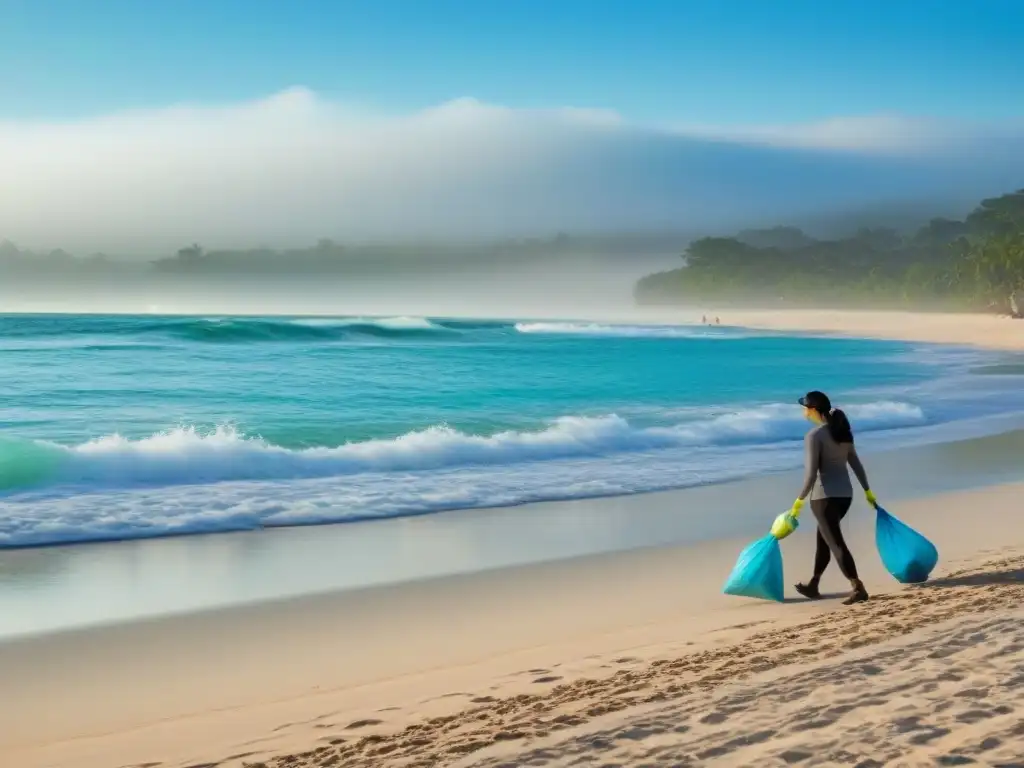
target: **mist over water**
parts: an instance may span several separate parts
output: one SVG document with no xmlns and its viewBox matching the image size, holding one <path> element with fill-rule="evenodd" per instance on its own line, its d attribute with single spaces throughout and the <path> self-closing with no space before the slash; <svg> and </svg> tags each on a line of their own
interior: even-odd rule
<svg viewBox="0 0 1024 768">
<path fill-rule="evenodd" d="M 811 219 L 870 208 L 926 207 L 930 216 L 957 212 L 978 198 L 1014 187 L 1024 169 L 1024 136 L 1019 125 L 961 124 L 897 118 L 841 118 L 814 125 L 722 129 L 636 124 L 611 111 L 573 109 L 517 110 L 464 98 L 405 115 L 371 113 L 326 100 L 301 87 L 253 102 L 210 106 L 180 105 L 66 121 L 0 121 L 0 165 L 14 182 L 0 186 L 0 236 L 27 247 L 145 258 L 166 255 L 195 240 L 208 248 L 289 247 L 326 237 L 342 241 L 410 241 L 636 231 L 714 231 L 787 223 L 806 225 Z"/>
<path fill-rule="evenodd" d="M 981 197 L 1011 189 L 1024 171 L 1024 134 L 1017 125 L 972 124 L 898 118 L 840 118 L 810 125 L 719 129 L 633 123 L 615 112 L 572 108 L 516 109 L 463 98 L 407 114 L 378 113 L 331 101 L 301 87 L 237 104 L 171 106 L 61 121 L 0 121 L 0 162 L 12 183 L 0 187 L 0 312 L 314 313 L 570 317 L 629 310 L 634 281 L 647 274 L 677 267 L 689 240 L 700 235 L 730 233 L 744 227 L 796 225 L 827 236 L 865 226 L 916 226 L 934 215 L 962 216 Z M 151 264 L 195 243 L 207 252 L 233 250 L 241 256 L 219 273 L 154 272 Z M 340 256 L 330 278 L 291 259 L 295 249 L 315 250 L 318 241 L 364 250 L 359 257 Z M 274 275 L 246 264 L 247 253 L 278 250 Z M 592 245 L 543 249 L 562 232 Z M 33 268 L 24 273 L 6 268 L 20 248 Z M 495 255 L 494 243 L 532 241 L 534 245 Z M 657 247 L 641 244 L 645 233 L 668 232 Z M 635 239 L 610 249 L 599 247 L 624 232 Z M 88 261 L 83 269 L 67 253 Z"/>
<path fill-rule="evenodd" d="M 177 276 L 125 270 L 113 276 L 54 272 L 0 281 L 0 312 L 54 312 L 200 314 L 272 314 L 411 315 L 482 317 L 550 317 L 569 318 L 634 312 L 633 286 L 644 275 L 681 266 L 681 251 L 659 255 L 583 256 L 543 256 L 528 263 L 473 263 L 456 266 L 425 263 L 406 264 L 369 273 L 321 275 L 287 271 L 276 275 L 247 274 L 243 270 L 227 274 Z"/>
</svg>

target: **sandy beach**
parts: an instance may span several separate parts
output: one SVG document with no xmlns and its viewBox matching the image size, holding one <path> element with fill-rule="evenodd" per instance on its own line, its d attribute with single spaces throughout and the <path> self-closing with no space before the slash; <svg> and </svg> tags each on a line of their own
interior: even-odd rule
<svg viewBox="0 0 1024 768">
<path fill-rule="evenodd" d="M 837 333 L 855 337 L 978 346 L 988 348 L 1020 351 L 1024 349 L 1024 321 L 993 315 L 883 311 L 773 310 L 731 312 L 727 314 L 729 324 L 769 330 Z"/>
<path fill-rule="evenodd" d="M 861 508 L 849 536 L 874 600 L 850 610 L 834 600 L 769 604 L 722 596 L 719 588 L 743 540 L 714 541 L 695 547 L 648 548 L 446 578 L 50 634 L 0 644 L 0 671 L 5 695 L 0 706 L 0 764 L 29 768 L 312 766 L 724 765 L 925 763 L 950 755 L 1010 766 L 1024 751 L 1020 604 L 1024 596 L 1024 523 L 1016 516 L 1024 486 L 1010 484 L 905 502 L 892 511 L 930 536 L 943 553 L 937 576 L 925 587 L 902 587 L 885 574 L 873 549 L 869 511 Z M 813 526 L 807 526 L 785 542 L 787 583 L 805 576 L 813 550 Z M 822 587 L 837 595 L 844 581 L 831 572 Z"/>
<path fill-rule="evenodd" d="M 1024 351 L 1024 321 L 989 314 L 868 310 L 788 309 L 730 309 L 717 310 L 713 307 L 700 309 L 643 307 L 629 312 L 599 312 L 588 315 L 588 319 L 597 322 L 624 323 L 637 322 L 671 324 L 699 324 L 703 316 L 713 321 L 717 315 L 723 325 L 782 332 L 837 334 L 850 337 L 971 346 L 1010 351 Z"/>
</svg>

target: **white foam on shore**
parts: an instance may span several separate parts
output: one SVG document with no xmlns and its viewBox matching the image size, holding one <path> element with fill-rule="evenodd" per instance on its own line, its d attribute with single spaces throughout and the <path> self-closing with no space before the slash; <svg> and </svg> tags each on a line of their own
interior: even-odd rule
<svg viewBox="0 0 1024 768">
<path fill-rule="evenodd" d="M 184 428 L 133 441 L 115 435 L 72 447 L 35 443 L 48 462 L 59 458 L 46 481 L 30 489 L 13 489 L 0 502 L 0 548 L 201 533 L 406 516 L 445 510 L 519 505 L 527 502 L 598 497 L 695 486 L 784 468 L 799 463 L 806 424 L 790 406 L 774 405 L 664 426 L 638 427 L 619 417 L 566 417 L 537 432 L 506 432 L 488 436 L 471 436 L 443 426 L 387 440 L 375 440 L 329 448 L 291 450 L 223 428 L 206 434 Z M 863 434 L 927 422 L 919 408 L 898 403 L 872 403 L 849 408 Z"/>
<path fill-rule="evenodd" d="M 549 335 L 572 335 L 635 338 L 701 338 L 729 340 L 742 339 L 755 335 L 768 335 L 751 332 L 741 332 L 730 329 L 680 325 L 642 325 L 560 322 L 521 322 L 515 324 L 515 331 L 524 334 Z"/>
<path fill-rule="evenodd" d="M 42 477 L 46 485 L 113 488 L 146 485 L 184 485 L 247 480 L 282 480 L 353 475 L 370 472 L 422 472 L 474 466 L 491 467 L 572 459 L 589 459 L 631 453 L 732 445 L 770 444 L 800 438 L 808 428 L 797 408 L 777 403 L 663 426 L 638 426 L 615 414 L 597 417 L 563 416 L 537 431 L 506 431 L 488 435 L 468 434 L 442 424 L 392 438 L 354 442 L 333 447 L 285 448 L 225 426 L 205 432 L 192 427 L 181 427 L 136 440 L 114 434 L 69 447 L 35 441 L 27 446 L 6 444 L 5 453 L 33 457 L 46 466 L 42 472 L 23 467 L 20 472 L 30 478 Z M 917 426 L 926 423 L 925 415 L 918 406 L 896 402 L 874 402 L 848 408 L 861 431 Z M 6 480 L 0 488 L 15 485 Z"/>
</svg>

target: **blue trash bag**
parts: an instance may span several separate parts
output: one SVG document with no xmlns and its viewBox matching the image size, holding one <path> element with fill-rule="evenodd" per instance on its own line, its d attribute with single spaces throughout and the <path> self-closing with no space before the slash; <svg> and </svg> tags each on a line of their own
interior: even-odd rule
<svg viewBox="0 0 1024 768">
<path fill-rule="evenodd" d="M 770 534 L 753 542 L 742 551 L 732 571 L 723 588 L 725 594 L 783 602 L 784 597 L 784 582 L 782 554 L 779 541 Z"/>
<path fill-rule="evenodd" d="M 887 571 L 897 580 L 902 583 L 921 583 L 927 580 L 931 572 L 937 564 L 939 555 L 936 547 L 928 539 L 887 512 L 880 506 L 876 506 L 876 544 L 881 559 Z"/>
</svg>

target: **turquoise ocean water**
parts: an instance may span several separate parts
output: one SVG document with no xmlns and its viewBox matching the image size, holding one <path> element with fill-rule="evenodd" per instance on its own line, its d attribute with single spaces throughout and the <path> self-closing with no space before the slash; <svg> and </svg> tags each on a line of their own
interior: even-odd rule
<svg viewBox="0 0 1024 768">
<path fill-rule="evenodd" d="M 13 547 L 373 519 L 465 508 L 486 508 L 534 501 L 634 493 L 714 482 L 796 466 L 807 425 L 794 399 L 810 388 L 824 389 L 848 412 L 864 444 L 887 447 L 1010 428 L 1024 412 L 1024 381 L 1018 361 L 1005 355 L 910 344 L 767 334 L 742 329 L 452 320 L 429 318 L 281 318 L 118 316 L 0 316 L 0 546 Z"/>
</svg>

